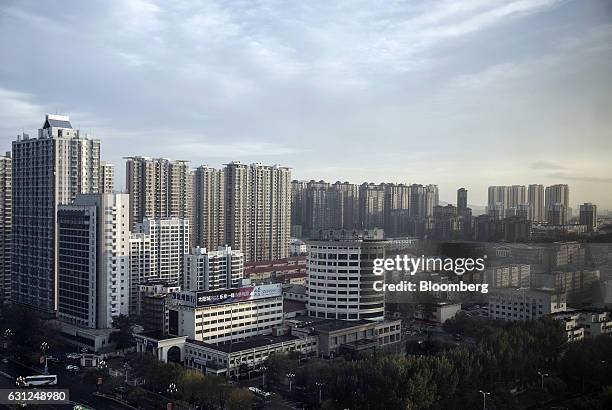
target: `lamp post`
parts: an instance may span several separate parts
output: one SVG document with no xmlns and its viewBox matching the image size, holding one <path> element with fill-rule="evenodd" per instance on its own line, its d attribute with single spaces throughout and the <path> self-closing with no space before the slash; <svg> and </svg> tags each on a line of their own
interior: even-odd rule
<svg viewBox="0 0 612 410">
<path fill-rule="evenodd" d="M 9 328 L 7 328 L 4 332 L 3 337 L 4 335 L 4 348 L 7 349 L 8 347 L 8 341 L 13 334 L 12 330 Z"/>
<path fill-rule="evenodd" d="M 265 375 L 268 368 L 265 366 L 260 366 L 259 369 L 262 373 L 262 386 L 265 390 Z"/>
<path fill-rule="evenodd" d="M 548 377 L 550 375 L 547 373 L 543 373 L 539 371 L 538 370 L 538 375 L 540 375 L 541 379 L 541 389 L 544 390 L 544 377 Z"/>
<path fill-rule="evenodd" d="M 44 358 L 44 374 L 48 374 L 48 369 L 47 354 L 46 354 L 49 347 L 48 343 L 45 341 L 43 341 L 40 348 Z"/>
<path fill-rule="evenodd" d="M 289 383 L 289 391 L 291 394 L 292 388 L 292 381 L 295 376 L 295 374 L 291 372 L 290 372 L 286 374 L 287 379 L 288 377 Z"/>
<path fill-rule="evenodd" d="M 170 397 L 170 399 L 173 399 L 173 395 L 177 392 L 177 387 L 175 383 L 170 383 L 166 391 Z M 172 410 L 173 404 L 174 403 L 170 402 L 168 408 Z"/>
<path fill-rule="evenodd" d="M 318 381 L 315 383 L 318 389 L 319 397 L 319 404 L 321 404 L 322 400 L 322 388 L 324 385 L 324 383 Z"/>
<path fill-rule="evenodd" d="M 25 387 L 26 382 L 24 377 L 22 376 L 18 376 L 16 380 L 16 385 L 18 388 L 22 388 Z"/>
<path fill-rule="evenodd" d="M 486 392 L 482 390 L 479 390 L 479 391 L 483 396 L 483 410 L 486 410 L 486 397 L 490 395 L 490 392 Z"/>
</svg>

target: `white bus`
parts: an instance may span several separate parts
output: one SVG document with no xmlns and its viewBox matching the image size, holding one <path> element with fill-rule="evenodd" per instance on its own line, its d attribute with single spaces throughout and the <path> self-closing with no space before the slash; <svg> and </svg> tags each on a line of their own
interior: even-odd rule
<svg viewBox="0 0 612 410">
<path fill-rule="evenodd" d="M 24 386 L 28 387 L 33 386 L 40 386 L 47 385 L 51 386 L 57 384 L 57 375 L 36 375 L 30 376 L 25 377 L 25 381 Z"/>
</svg>

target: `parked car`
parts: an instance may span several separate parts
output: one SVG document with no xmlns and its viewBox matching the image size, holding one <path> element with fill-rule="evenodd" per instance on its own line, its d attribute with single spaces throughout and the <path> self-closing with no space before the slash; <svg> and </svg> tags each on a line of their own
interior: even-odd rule
<svg viewBox="0 0 612 410">
<path fill-rule="evenodd" d="M 81 369 L 77 366 L 73 365 L 67 365 L 65 369 L 68 371 L 73 372 L 77 372 Z"/>
<path fill-rule="evenodd" d="M 82 356 L 80 354 L 76 353 L 69 353 L 68 355 L 67 353 L 67 358 L 70 359 L 78 359 Z"/>
<path fill-rule="evenodd" d="M 2 363 L 6 364 L 9 363 L 8 357 L 7 359 L 6 357 L 2 359 Z"/>
</svg>

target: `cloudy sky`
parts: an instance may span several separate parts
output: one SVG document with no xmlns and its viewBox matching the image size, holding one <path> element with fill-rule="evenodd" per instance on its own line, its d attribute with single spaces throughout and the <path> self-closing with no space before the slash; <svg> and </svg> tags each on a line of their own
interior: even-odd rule
<svg viewBox="0 0 612 410">
<path fill-rule="evenodd" d="M 485 204 L 488 184 L 569 183 L 572 190 L 572 205 L 589 200 L 612 210 L 612 4 L 609 0 L 329 1 L 164 1 L 124 0 L 98 2 L 72 1 L 5 1 L 0 1 L 0 149 L 7 150 L 18 131 L 35 133 L 47 112 L 70 115 L 73 125 L 102 139 L 102 157 L 117 165 L 118 185 L 123 185 L 124 155 L 164 156 L 217 166 L 230 161 L 280 163 L 294 168 L 294 178 L 383 182 L 438 183 L 442 200 L 454 202 L 455 189 L 467 186 L 472 204 Z"/>
</svg>

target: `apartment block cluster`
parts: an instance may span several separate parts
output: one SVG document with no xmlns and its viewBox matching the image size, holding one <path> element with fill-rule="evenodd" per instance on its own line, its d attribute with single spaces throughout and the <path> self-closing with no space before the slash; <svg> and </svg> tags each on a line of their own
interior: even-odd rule
<svg viewBox="0 0 612 410">
<path fill-rule="evenodd" d="M 114 319 L 121 315 L 134 316 L 142 329 L 137 335 L 139 350 L 153 352 L 162 360 L 175 359 L 190 367 L 219 374 L 232 374 L 246 361 L 253 366 L 274 351 L 292 350 L 329 357 L 346 350 L 392 346 L 401 339 L 401 323 L 384 321 L 384 297 L 366 290 L 373 279 L 370 259 L 385 252 L 383 239 L 357 239 L 357 233 L 342 241 L 328 239 L 312 245 L 308 265 L 313 285 L 308 287 L 308 300 L 300 316 L 285 310 L 281 284 L 255 284 L 244 277 L 245 264 L 277 260 L 289 257 L 292 198 L 291 170 L 285 167 L 232 162 L 217 170 L 204 165 L 192 170 L 188 161 L 136 156 L 126 157 L 126 192 L 114 190 L 114 166 L 100 160 L 100 142 L 73 128 L 68 116 L 48 115 L 36 138 L 23 133 L 13 142 L 12 151 L 0 159 L 0 289 L 2 298 L 41 312 L 60 323 L 63 336 L 72 343 L 97 351 L 108 349 Z M 361 195 L 369 210 L 350 224 L 378 225 L 376 190 L 373 186 Z M 437 202 L 437 187 L 419 187 L 418 215 L 428 215 Z M 326 279 L 317 280 L 327 270 Z"/>
<path fill-rule="evenodd" d="M 486 315 L 494 320 L 518 321 L 536 319 L 547 316 L 564 321 L 568 340 L 572 341 L 612 332 L 612 319 L 606 310 L 596 310 L 591 306 L 602 305 L 601 272 L 592 265 L 590 258 L 588 244 L 577 242 L 558 242 L 549 244 L 538 245 L 516 244 L 496 245 L 494 249 L 496 260 L 484 273 L 485 277 L 476 279 L 486 281 L 490 287 Z"/>
<path fill-rule="evenodd" d="M 292 235 L 296 237 L 314 238 L 318 236 L 320 230 L 331 229 L 383 229 L 388 237 L 415 236 L 422 236 L 433 229 L 433 221 L 439 202 L 439 191 L 436 185 L 410 184 L 412 185 L 385 183 L 381 184 L 365 183 L 358 185 L 347 182 L 336 182 L 332 184 L 324 181 L 294 181 L 292 183 L 292 211 L 291 215 Z M 463 212 L 467 210 L 467 202 L 465 208 L 460 210 Z"/>
</svg>

